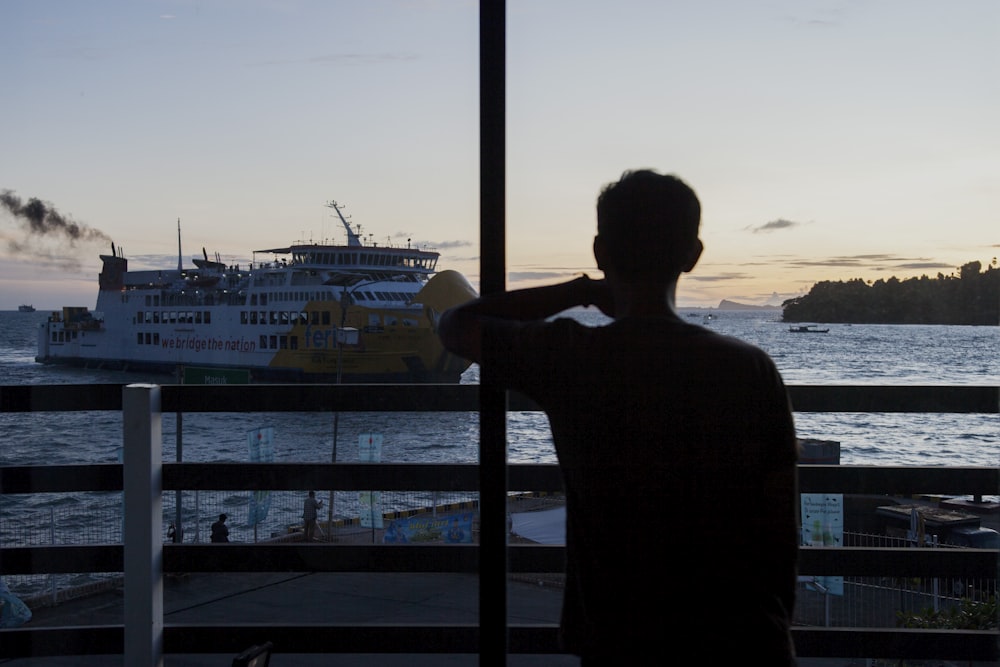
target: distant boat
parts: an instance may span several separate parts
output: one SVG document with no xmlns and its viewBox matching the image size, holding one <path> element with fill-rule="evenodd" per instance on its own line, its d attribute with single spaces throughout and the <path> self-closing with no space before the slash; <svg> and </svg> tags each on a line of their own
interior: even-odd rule
<svg viewBox="0 0 1000 667">
<path fill-rule="evenodd" d="M 801 325 L 799 326 L 795 326 L 789 327 L 789 332 L 798 333 L 828 333 L 830 328 L 818 328 L 817 325 Z"/>
<path fill-rule="evenodd" d="M 18 307 L 18 312 L 35 312 L 36 309 L 32 305 L 28 304 L 23 304 Z"/>
</svg>

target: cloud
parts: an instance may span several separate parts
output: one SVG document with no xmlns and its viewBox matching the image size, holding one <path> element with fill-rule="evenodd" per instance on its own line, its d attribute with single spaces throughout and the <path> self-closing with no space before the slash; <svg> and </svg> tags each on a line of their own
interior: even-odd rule
<svg viewBox="0 0 1000 667">
<path fill-rule="evenodd" d="M 510 271 L 508 274 L 508 279 L 513 282 L 548 280 L 556 280 L 564 278 L 570 275 L 579 275 L 579 272 L 572 274 L 560 271 Z"/>
<path fill-rule="evenodd" d="M 746 228 L 753 233 L 770 232 L 783 229 L 789 229 L 795 227 L 800 226 L 800 223 L 795 222 L 780 218 L 766 223 L 762 225 L 750 226 Z"/>
<path fill-rule="evenodd" d="M 940 262 L 927 261 L 925 262 L 902 263 L 897 265 L 896 268 L 911 269 L 952 269 L 957 268 L 952 265 Z"/>
<path fill-rule="evenodd" d="M 687 281 L 704 282 L 712 283 L 713 282 L 725 282 L 737 280 L 745 280 L 753 277 L 752 275 L 741 272 L 725 272 L 714 274 L 703 274 L 693 273 L 684 275 L 683 280 Z"/>
<path fill-rule="evenodd" d="M 451 240 L 438 242 L 430 241 L 416 241 L 411 244 L 415 247 L 422 248 L 424 247 L 436 249 L 445 249 L 449 250 L 459 248 L 466 248 L 473 247 L 472 242 L 467 240 Z"/>
</svg>

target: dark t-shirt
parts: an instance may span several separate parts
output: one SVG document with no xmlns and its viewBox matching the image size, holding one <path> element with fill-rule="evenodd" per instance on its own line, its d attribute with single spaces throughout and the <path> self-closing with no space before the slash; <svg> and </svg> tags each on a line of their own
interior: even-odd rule
<svg viewBox="0 0 1000 667">
<path fill-rule="evenodd" d="M 567 577 L 562 624 L 565 649 L 584 655 L 599 655 L 608 649 L 621 658 L 623 647 L 635 645 L 637 652 L 662 649 L 665 641 L 685 644 L 727 637 L 732 646 L 705 645 L 707 659 L 730 649 L 744 657 L 757 656 L 770 665 L 794 664 L 788 632 L 794 597 L 798 535 L 794 478 L 797 452 L 793 420 L 785 387 L 773 362 L 763 351 L 746 343 L 673 318 L 627 318 L 593 329 L 568 319 L 526 324 L 494 321 L 484 329 L 484 363 L 493 367 L 501 383 L 536 400 L 548 415 L 567 496 Z"/>
</svg>

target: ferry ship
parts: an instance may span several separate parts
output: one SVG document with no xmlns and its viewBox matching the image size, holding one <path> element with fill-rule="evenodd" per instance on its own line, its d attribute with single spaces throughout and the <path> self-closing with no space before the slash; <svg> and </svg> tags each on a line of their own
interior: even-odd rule
<svg viewBox="0 0 1000 667">
<path fill-rule="evenodd" d="M 27 313 L 34 312 L 36 310 L 34 306 L 29 304 L 23 304 L 18 306 L 18 312 L 29 312 Z"/>
<path fill-rule="evenodd" d="M 347 233 L 347 245 L 305 242 L 283 247 L 253 251 L 253 260 L 248 266 L 228 265 L 204 250 L 188 269 L 183 266 L 179 221 L 177 269 L 130 271 L 124 253 L 112 243 L 110 255 L 103 255 L 96 308 L 65 307 L 39 326 L 37 363 L 181 375 L 186 378 L 189 369 L 208 369 L 205 382 L 231 382 L 380 383 L 457 383 L 470 363 L 445 351 L 436 334 L 437 320 L 445 310 L 478 296 L 464 276 L 453 270 L 437 271 L 439 252 L 413 247 L 380 246 L 353 229 L 336 202 L 329 202 Z"/>
</svg>

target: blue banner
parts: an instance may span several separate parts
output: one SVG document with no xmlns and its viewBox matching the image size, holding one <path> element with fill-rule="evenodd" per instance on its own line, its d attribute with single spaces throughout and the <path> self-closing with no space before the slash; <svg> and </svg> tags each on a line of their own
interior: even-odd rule
<svg viewBox="0 0 1000 667">
<path fill-rule="evenodd" d="M 383 539 L 384 543 L 397 544 L 434 542 L 455 543 L 472 543 L 472 533 L 474 512 L 463 513 L 441 516 L 418 516 L 393 520 L 386 529 Z"/>
</svg>

